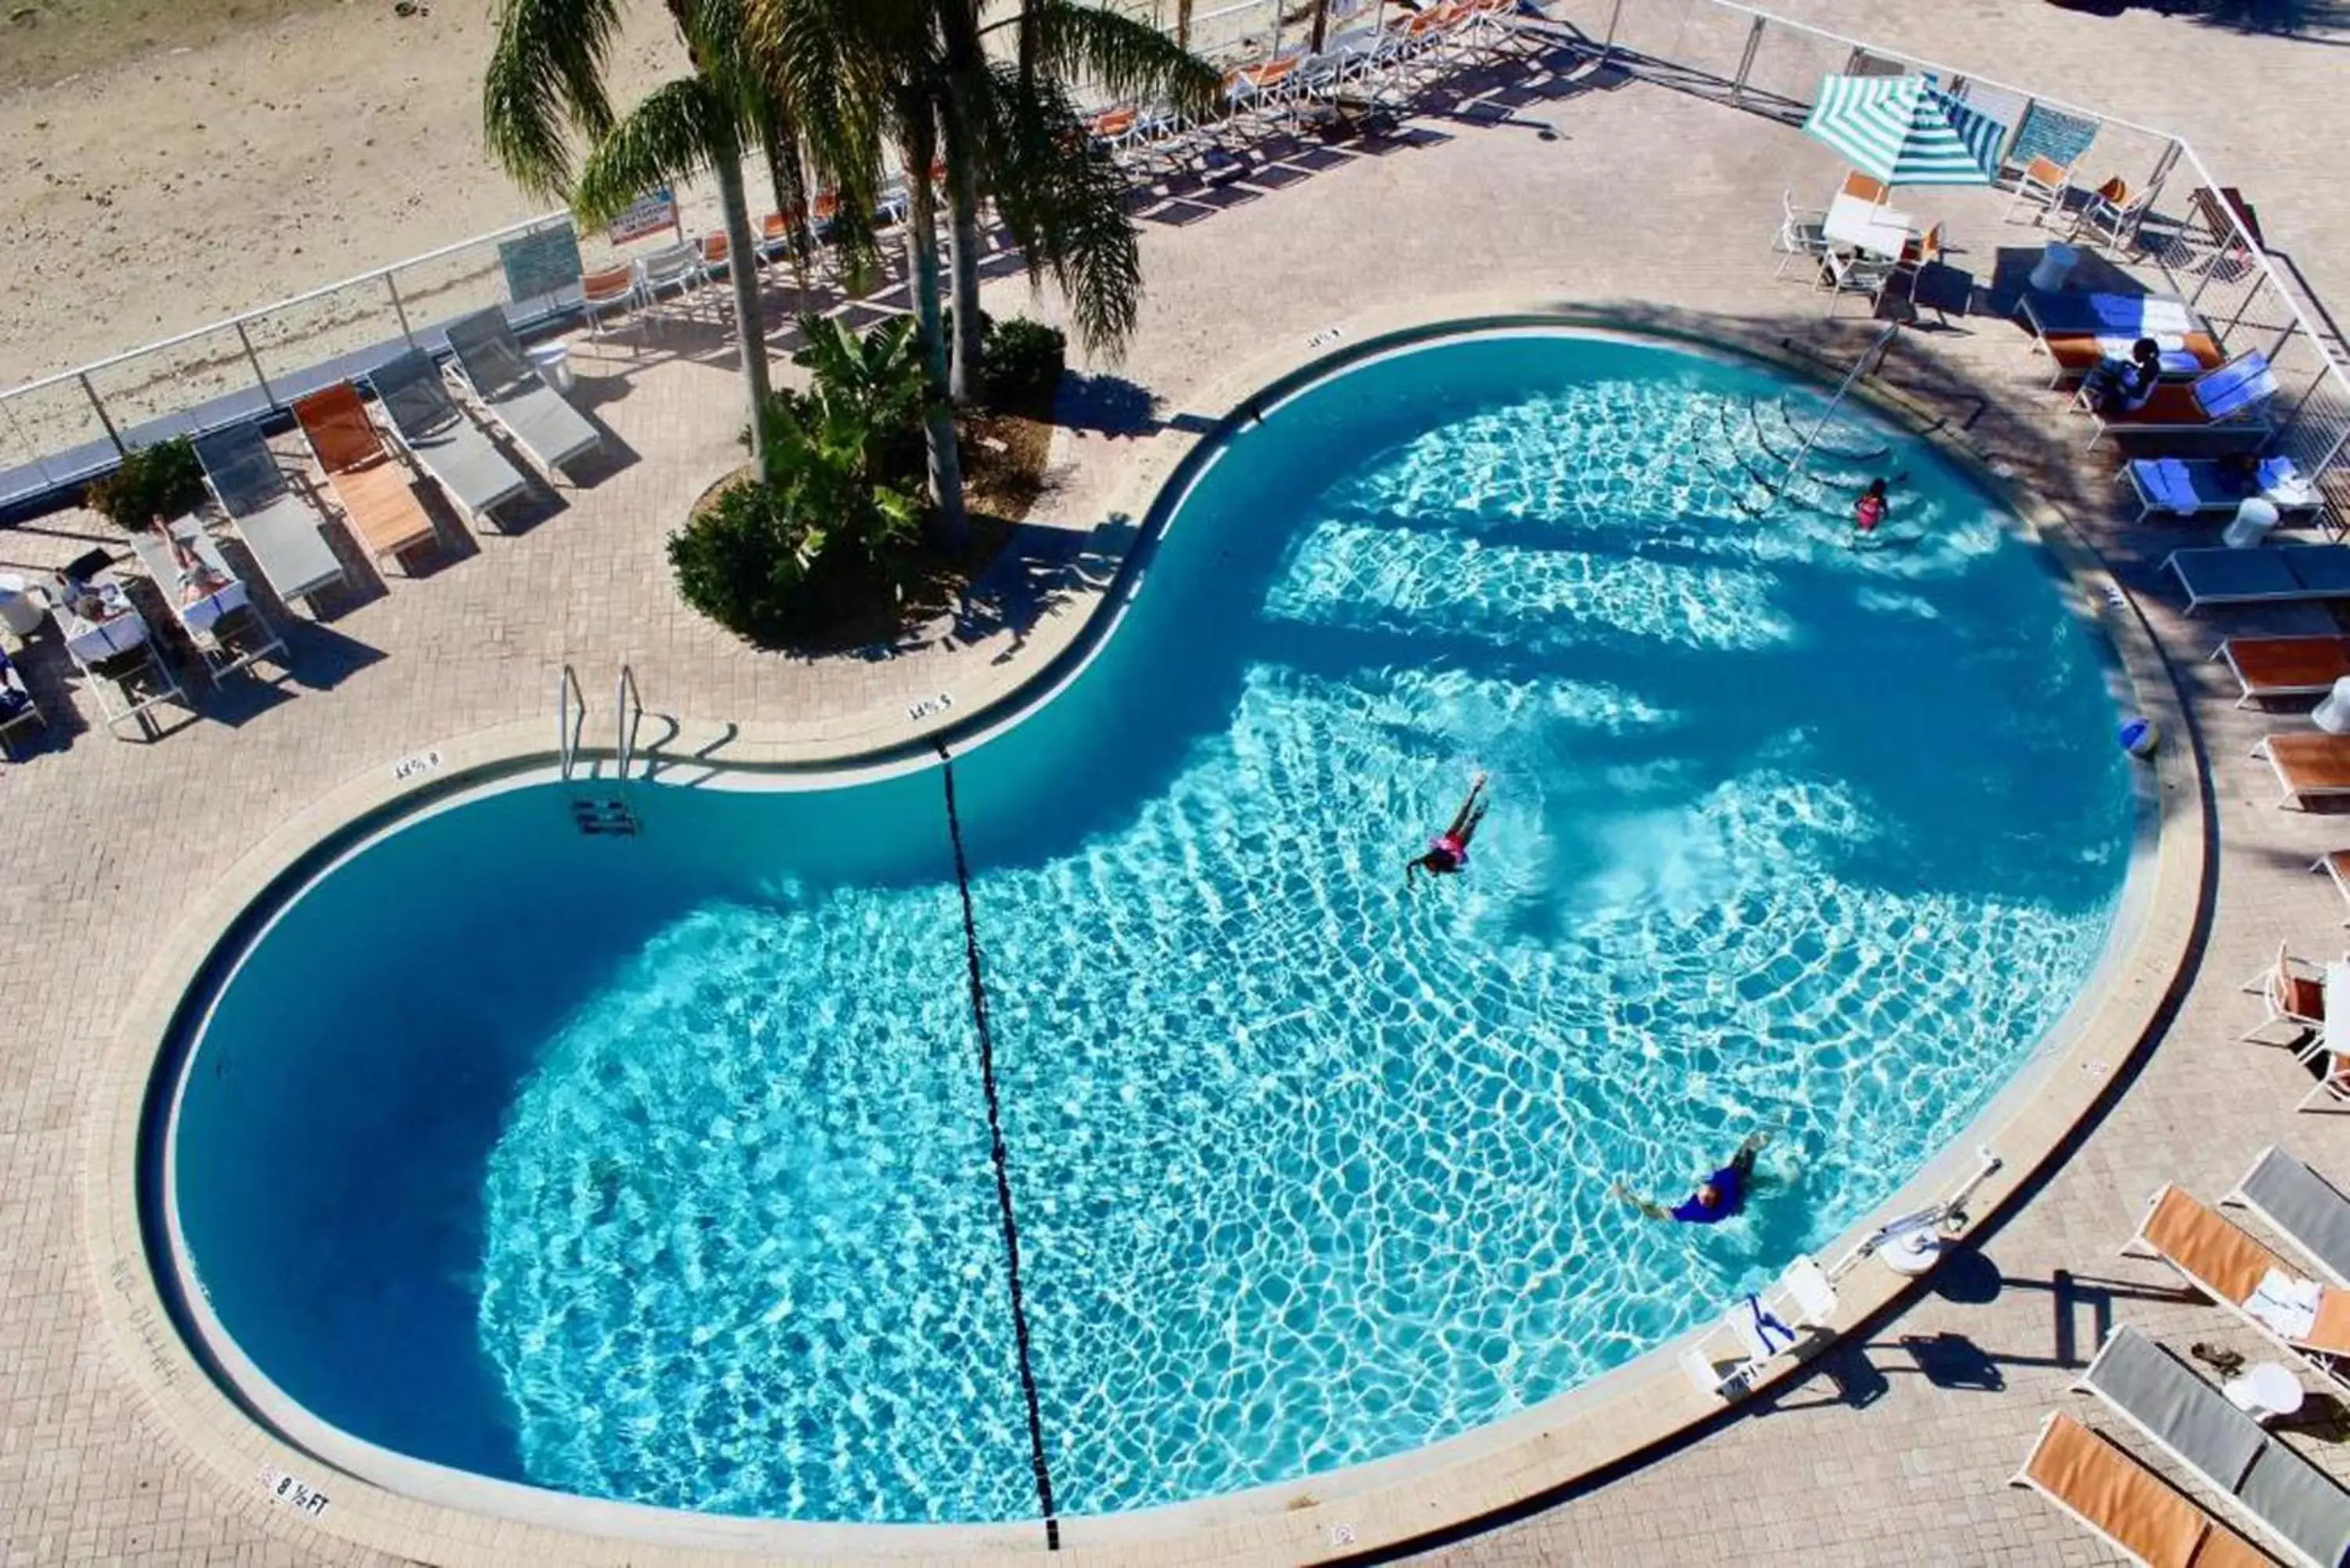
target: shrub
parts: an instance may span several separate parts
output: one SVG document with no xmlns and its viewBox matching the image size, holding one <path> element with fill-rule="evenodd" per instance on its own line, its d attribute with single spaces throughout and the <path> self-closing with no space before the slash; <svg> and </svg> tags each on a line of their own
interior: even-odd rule
<svg viewBox="0 0 2350 1568">
<path fill-rule="evenodd" d="M 189 438 L 180 437 L 126 453 L 115 473 L 89 483 L 85 494 L 86 504 L 127 531 L 140 532 L 193 510 L 203 500 L 202 469 Z"/>
<path fill-rule="evenodd" d="M 1024 317 L 989 325 L 982 359 L 982 395 L 989 406 L 1001 410 L 1046 413 L 1066 368 L 1066 336 L 1057 328 Z"/>
</svg>

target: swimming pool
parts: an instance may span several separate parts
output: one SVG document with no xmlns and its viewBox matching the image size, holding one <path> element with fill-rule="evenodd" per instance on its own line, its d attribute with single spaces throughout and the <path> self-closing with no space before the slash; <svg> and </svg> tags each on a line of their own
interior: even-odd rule
<svg viewBox="0 0 2350 1568">
<path fill-rule="evenodd" d="M 1776 476 L 1819 399 L 1752 366 L 1615 339 L 1520 332 L 1468 337 L 1357 365 L 1232 438 L 1182 503 L 1116 638 L 1055 701 L 954 766 L 971 929 L 936 769 L 846 788 L 762 794 L 637 789 L 638 838 L 581 837 L 559 788 L 512 788 L 421 816 L 347 858 L 278 915 L 224 988 L 187 1064 L 168 1162 L 181 1256 L 254 1370 L 325 1422 L 401 1454 L 570 1492 L 710 1511 L 820 1520 L 989 1520 L 1039 1511 L 968 981 L 967 933 L 981 950 L 1045 1459 L 1062 1511 L 1109 1512 L 1292 1479 L 1429 1443 L 1576 1386 L 1688 1326 L 1877 1204 L 1983 1106 L 2064 1009 L 2105 948 L 2135 820 L 2100 650 L 1998 508 L 1924 446 L 1856 415 L 1829 429 L 1815 483 L 1759 515 L 1757 475 Z M 1607 1194 L 1615 1179 L 1671 1197 L 1765 1122 L 1777 1184 L 1742 1218 L 1701 1235 L 1646 1223 Z M 1467 877 L 1408 887 L 1401 870 L 1482 767 L 1495 787 Z M 1838 497 L 1867 473 L 1898 474 L 1888 547 L 1854 551 Z"/>
</svg>

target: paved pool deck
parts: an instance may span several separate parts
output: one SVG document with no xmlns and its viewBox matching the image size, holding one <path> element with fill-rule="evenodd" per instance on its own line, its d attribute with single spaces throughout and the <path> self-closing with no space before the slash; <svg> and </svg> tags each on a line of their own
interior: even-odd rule
<svg viewBox="0 0 2350 1568">
<path fill-rule="evenodd" d="M 1821 321 L 1819 296 L 1770 275 L 1780 189 L 1826 192 L 1835 161 L 1789 130 L 1659 85 L 1533 78 L 1508 116 L 1439 104 L 1378 155 L 1312 151 L 1146 219 L 1151 299 L 1128 360 L 1090 382 L 1020 572 L 962 617 L 881 658 L 806 663 L 753 656 L 675 602 L 660 545 L 694 495 L 737 460 L 735 385 L 722 324 L 709 317 L 581 348 L 582 403 L 615 434 L 616 458 L 507 536 L 444 521 L 445 558 L 366 587 L 296 628 L 286 679 L 211 693 L 153 742 L 112 742 L 46 638 L 23 660 L 61 733 L 26 763 L 0 765 L 11 870 L 0 899 L 0 1238 L 7 1241 L 0 1316 L 0 1563 L 396 1563 L 307 1526 L 255 1485 L 226 1485 L 150 1415 L 120 1340 L 102 1324 L 84 1225 L 88 1126 L 126 1001 L 192 898 L 312 802 L 451 738 L 507 723 L 553 723 L 556 670 L 571 662 L 588 687 L 595 740 L 618 665 L 631 662 L 650 708 L 784 735 L 876 734 L 916 723 L 940 695 L 1041 666 L 1065 618 L 1084 613 L 1153 432 L 1220 416 L 1244 366 L 1299 352 L 1330 328 L 1458 301 L 1549 297 L 1850 356 L 1866 328 Z M 2051 498 L 2132 591 L 2189 695 L 2204 743 L 2220 851 L 2194 975 L 2158 1047 L 2053 1176 L 1928 1293 L 1804 1376 L 1659 1458 L 1430 1554 L 1467 1563 L 2101 1563 L 2114 1560 L 2069 1518 L 2004 1482 L 2048 1408 L 2103 1418 L 2062 1389 L 2113 1322 L 2256 1353 L 2218 1309 L 2181 1298 L 2162 1269 L 2116 1258 L 2147 1195 L 2168 1179 L 2216 1198 L 2271 1141 L 2350 1179 L 2350 1134 L 2338 1118 L 2292 1113 L 2307 1078 L 2286 1054 L 2233 1043 L 2258 1006 L 2235 988 L 2283 942 L 2321 959 L 2345 945 L 2342 900 L 2308 861 L 2350 841 L 2350 821 L 2276 809 L 2267 771 L 2242 755 L 2260 733 L 2306 721 L 2237 709 L 2203 656 L 2225 632 L 2334 628 L 2322 614 L 2211 611 L 2189 623 L 2153 568 L 2186 528 L 2125 525 L 2104 455 L 2083 462 L 2013 327 L 1977 317 L 1905 337 L 1887 373 Z M 1817 5 L 1813 18 L 2033 81 L 2035 62 L 2102 103 L 2085 60 L 2129 83 L 2190 77 L 2210 91 L 2169 116 L 2260 202 L 2270 231 L 2323 290 L 2350 243 L 2350 213 L 2319 180 L 2329 107 L 2287 88 L 2345 57 L 2329 43 L 2240 36 L 2147 13 L 2096 19 L 2022 0 L 1936 7 L 1945 36 L 1910 37 L 1908 8 Z M 1990 274 L 1996 253 L 2037 243 L 1982 192 L 1908 203 L 1950 221 L 1961 264 Z M 8 566 L 52 566 L 114 535 L 70 513 L 0 535 Z M 2350 1478 L 2342 1422 L 2292 1439 Z M 2203 141 L 2197 115 L 2230 126 L 2243 151 Z M 999 314 L 1024 302 L 1017 279 L 995 286 Z"/>
</svg>

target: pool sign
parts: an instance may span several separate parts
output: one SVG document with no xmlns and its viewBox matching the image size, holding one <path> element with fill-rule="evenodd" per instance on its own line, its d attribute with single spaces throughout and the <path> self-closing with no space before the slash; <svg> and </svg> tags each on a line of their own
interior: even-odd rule
<svg viewBox="0 0 2350 1568">
<path fill-rule="evenodd" d="M 257 1473 L 257 1479 L 274 1503 L 284 1503 L 310 1517 L 321 1516 L 328 1505 L 328 1496 L 287 1473 L 265 1465 Z"/>
<path fill-rule="evenodd" d="M 408 756 L 393 765 L 392 774 L 394 782 L 402 782 L 436 771 L 442 764 L 442 755 L 436 749 Z"/>
<path fill-rule="evenodd" d="M 608 235 L 611 244 L 621 244 L 668 229 L 679 229 L 677 204 L 671 188 L 661 187 L 640 195 L 609 225 Z"/>
</svg>

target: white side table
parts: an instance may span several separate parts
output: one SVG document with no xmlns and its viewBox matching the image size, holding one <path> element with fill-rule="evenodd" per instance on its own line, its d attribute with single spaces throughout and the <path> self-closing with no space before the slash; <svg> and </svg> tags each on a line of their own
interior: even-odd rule
<svg viewBox="0 0 2350 1568">
<path fill-rule="evenodd" d="M 38 627 L 46 613 L 43 604 L 32 595 L 30 584 L 17 575 L 0 575 L 0 625 L 20 640 L 29 637 Z"/>
<path fill-rule="evenodd" d="M 557 341 L 529 348 L 526 351 L 527 356 L 549 387 L 559 394 L 568 396 L 575 384 L 575 379 L 568 362 L 568 345 L 563 342 Z"/>
<path fill-rule="evenodd" d="M 2223 1384 L 2223 1391 L 2229 1400 L 2259 1422 L 2297 1414 L 2303 1402 L 2303 1388 L 2291 1369 L 2274 1362 L 2261 1362 L 2249 1366 L 2243 1374 Z"/>
</svg>

